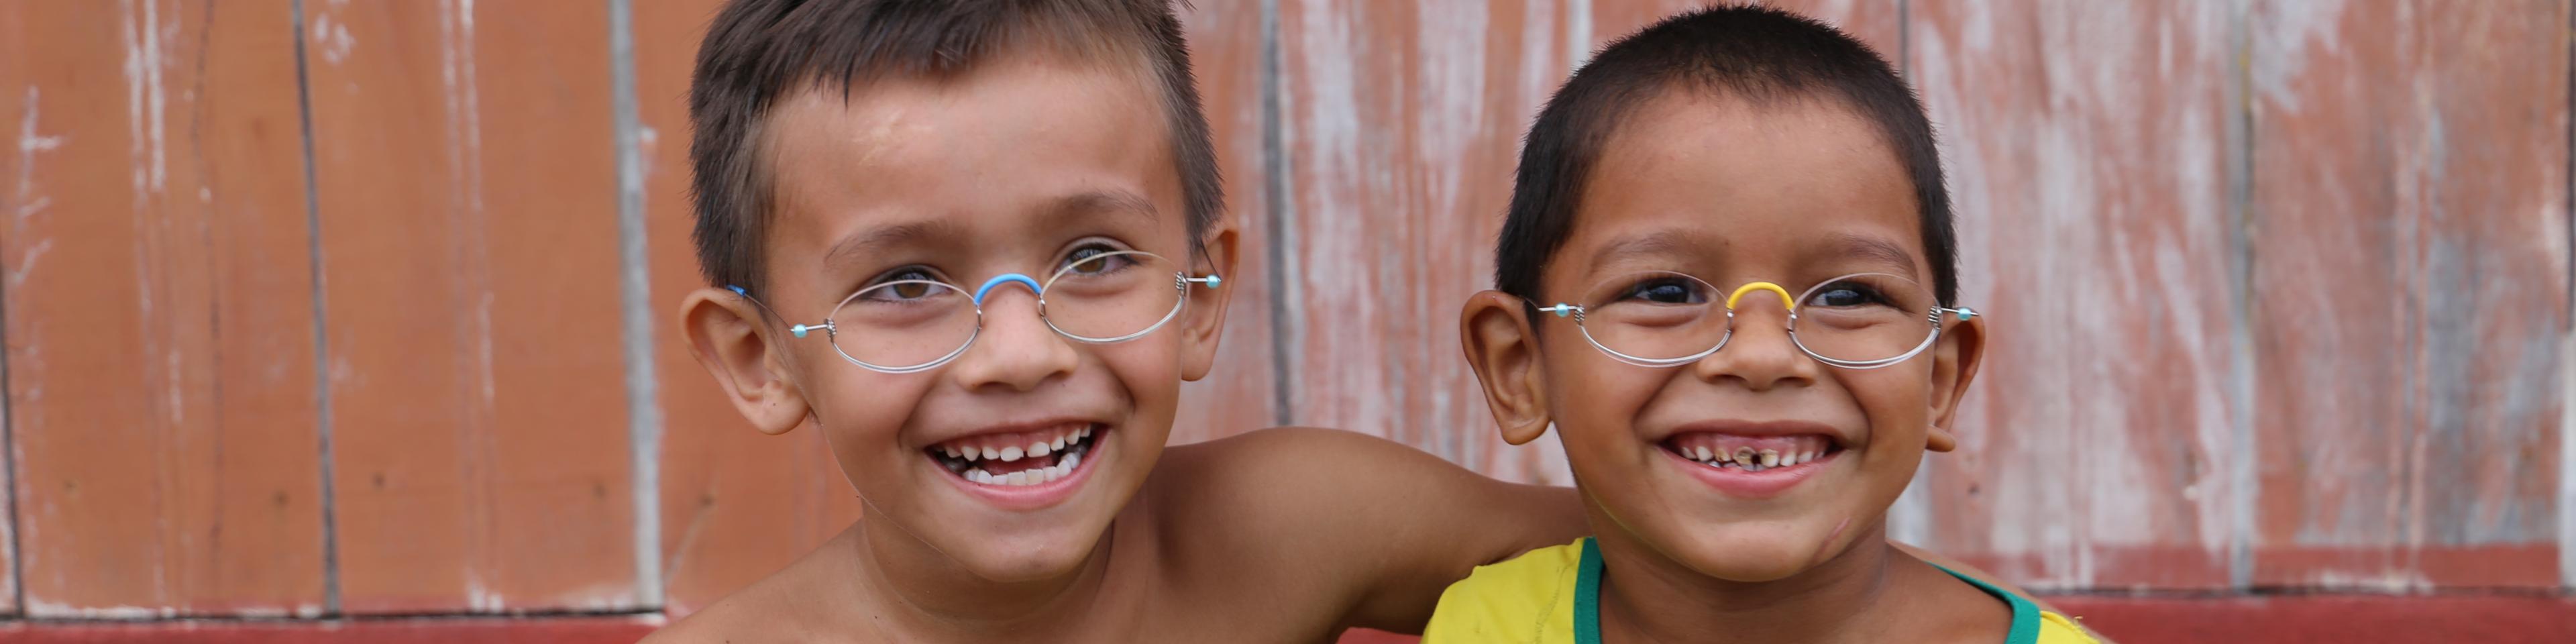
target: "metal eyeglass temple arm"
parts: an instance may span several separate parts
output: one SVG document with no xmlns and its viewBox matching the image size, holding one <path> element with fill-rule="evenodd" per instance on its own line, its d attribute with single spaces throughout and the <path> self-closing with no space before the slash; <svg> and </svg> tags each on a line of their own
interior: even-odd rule
<svg viewBox="0 0 2576 644">
<path fill-rule="evenodd" d="M 817 330 L 831 331 L 832 326 L 831 322 L 827 320 L 823 324 L 815 325 L 798 324 L 790 327 L 790 331 L 795 337 L 802 338 L 807 336 L 810 331 Z M 766 309 L 766 305 L 748 294 L 747 290 L 737 285 L 728 285 L 724 287 L 745 298 L 750 300 Z"/>
</svg>

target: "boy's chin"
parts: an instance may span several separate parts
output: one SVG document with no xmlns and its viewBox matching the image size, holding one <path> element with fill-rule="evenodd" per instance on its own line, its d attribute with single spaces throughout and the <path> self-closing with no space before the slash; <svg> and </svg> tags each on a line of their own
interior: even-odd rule
<svg viewBox="0 0 2576 644">
<path fill-rule="evenodd" d="M 997 539 L 945 549 L 948 555 L 973 576 L 994 583 L 1029 582 L 1063 577 L 1078 572 L 1104 536 L 1105 530 L 1076 531 L 1068 529 L 1042 534 L 1021 535 L 1005 540 Z"/>
<path fill-rule="evenodd" d="M 1819 529 L 1813 526 L 1757 525 L 1694 530 L 1694 536 L 1664 550 L 1669 558 L 1697 573 L 1711 578 L 1742 583 L 1762 583 L 1786 579 L 1814 568 L 1848 546 L 1829 526 Z"/>
</svg>

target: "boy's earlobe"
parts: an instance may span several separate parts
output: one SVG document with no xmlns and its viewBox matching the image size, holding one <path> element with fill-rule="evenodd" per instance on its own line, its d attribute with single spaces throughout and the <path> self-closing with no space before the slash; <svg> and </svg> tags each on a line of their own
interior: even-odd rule
<svg viewBox="0 0 2576 644">
<path fill-rule="evenodd" d="M 1545 434 L 1551 420 L 1536 341 L 1520 298 L 1491 289 L 1471 296 L 1461 312 L 1461 339 L 1466 356 L 1482 387 L 1503 439 L 1513 445 L 1525 444 Z"/>
<path fill-rule="evenodd" d="M 773 353 L 768 330 L 761 325 L 759 305 L 743 295 L 729 290 L 702 288 L 683 298 L 679 320 L 694 357 L 714 377 L 732 404 L 763 434 L 783 434 L 795 428 L 809 415 L 808 405 L 799 388 L 786 374 L 781 360 Z"/>
<path fill-rule="evenodd" d="M 1958 441 L 1956 434 L 1950 429 L 1969 385 L 1977 374 L 1981 362 L 1985 318 L 1980 316 L 1946 326 L 1935 350 L 1935 365 L 1933 374 L 1931 427 L 1927 431 L 1927 451 L 1948 452 L 1956 448 Z"/>
<path fill-rule="evenodd" d="M 1182 375 L 1184 381 L 1199 381 L 1211 371 L 1221 339 L 1225 319 L 1232 293 L 1250 280 L 1236 273 L 1238 232 L 1232 223 L 1220 223 L 1217 229 L 1209 232 L 1200 246 L 1201 259 L 1187 269 L 1193 276 L 1213 276 L 1219 279 L 1202 282 L 1191 282 L 1182 297 L 1189 299 L 1183 323 L 1185 357 Z"/>
</svg>

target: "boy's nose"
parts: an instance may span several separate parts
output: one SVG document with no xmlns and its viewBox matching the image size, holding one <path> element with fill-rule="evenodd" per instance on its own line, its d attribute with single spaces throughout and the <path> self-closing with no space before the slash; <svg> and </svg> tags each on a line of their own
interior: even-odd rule
<svg viewBox="0 0 2576 644">
<path fill-rule="evenodd" d="M 1054 332 L 1043 320 L 1038 297 L 1033 290 L 1005 287 L 991 290 L 982 303 L 982 330 L 974 345 L 958 358 L 950 372 L 959 385 L 969 390 L 990 386 L 1007 387 L 1015 391 L 1028 391 L 1059 375 L 1069 374 L 1079 362 L 1079 356 L 1067 339 Z"/>
<path fill-rule="evenodd" d="M 1788 332 L 1790 309 L 1785 289 L 1765 282 L 1741 287 L 1728 298 L 1733 315 L 1731 336 L 1721 349 L 1698 361 L 1691 367 L 1701 379 L 1713 382 L 1734 378 L 1756 392 L 1792 383 L 1812 383 L 1817 376 L 1818 363 L 1805 359 Z"/>
</svg>

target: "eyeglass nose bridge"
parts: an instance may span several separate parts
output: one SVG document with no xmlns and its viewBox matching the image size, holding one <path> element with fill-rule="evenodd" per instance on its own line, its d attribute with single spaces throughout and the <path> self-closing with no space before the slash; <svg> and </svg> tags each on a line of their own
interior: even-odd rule
<svg viewBox="0 0 2576 644">
<path fill-rule="evenodd" d="M 1755 281 L 1740 286 L 1731 293 L 1725 303 L 1727 309 L 1732 314 L 1744 296 L 1755 291 L 1769 291 L 1778 295 L 1786 310 L 1793 314 L 1796 310 L 1796 303 L 1793 295 L 1787 291 L 1785 287 L 1769 281 Z"/>
<path fill-rule="evenodd" d="M 1043 302 L 1043 286 L 1033 278 L 1024 274 L 1016 273 L 1005 273 L 991 278 L 978 287 L 972 298 L 973 303 L 980 309 L 986 300 L 987 295 L 994 289 L 1000 286 L 1011 283 L 1018 283 L 1024 285 Z"/>
</svg>

